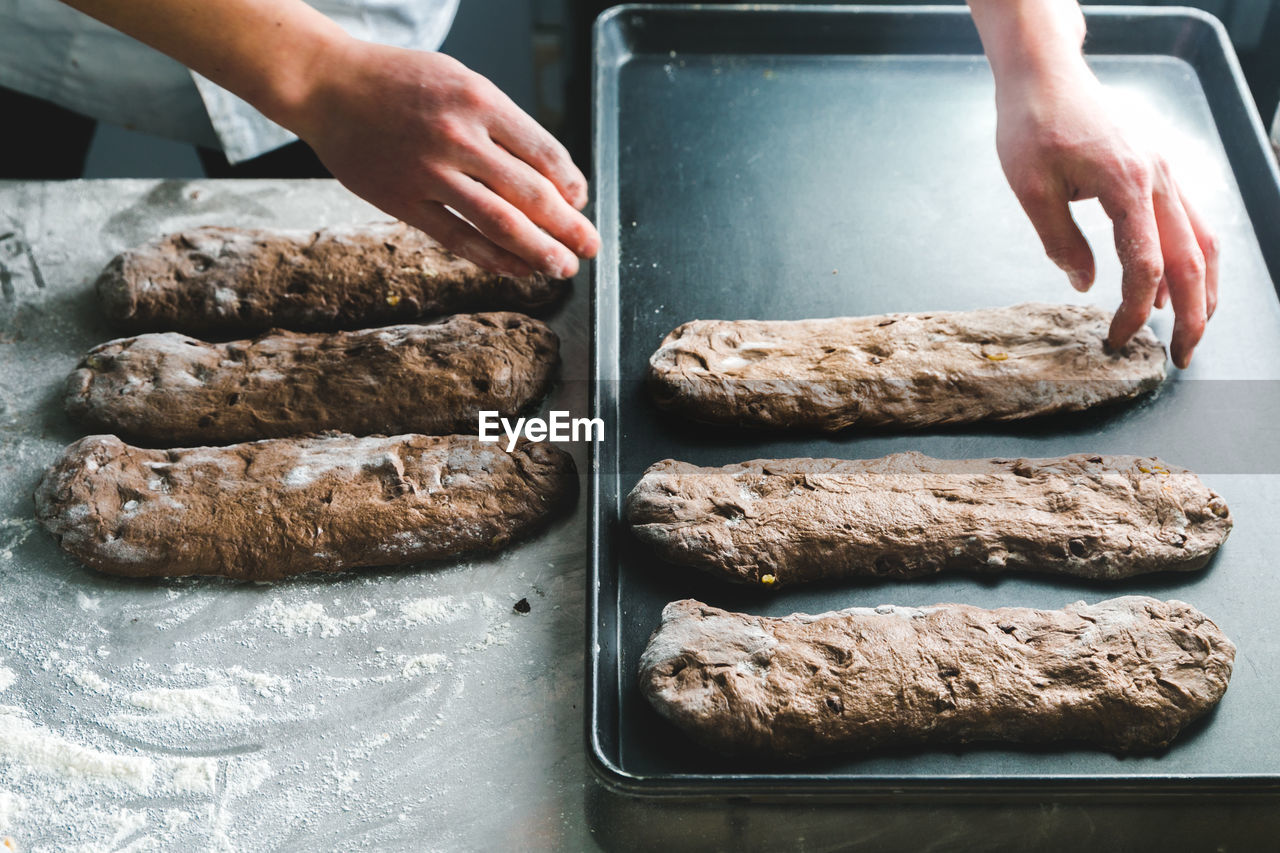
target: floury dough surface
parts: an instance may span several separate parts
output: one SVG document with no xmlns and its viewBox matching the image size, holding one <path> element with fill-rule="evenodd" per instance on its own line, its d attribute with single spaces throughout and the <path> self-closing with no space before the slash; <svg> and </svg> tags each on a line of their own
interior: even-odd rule
<svg viewBox="0 0 1280 853">
<path fill-rule="evenodd" d="M 425 316 L 491 309 L 537 311 L 561 300 L 568 291 L 569 283 L 538 276 L 516 279 L 496 275 L 450 253 L 426 235 L 402 223 L 383 222 L 305 230 L 206 226 L 170 234 L 121 253 L 101 272 L 96 287 L 108 318 L 129 331 L 179 331 L 200 336 L 235 336 L 275 327 L 296 330 L 350 329 L 408 322 Z"/>
<path fill-rule="evenodd" d="M 650 393 L 658 406 L 696 420 L 746 426 L 834 431 L 850 427 L 913 428 L 987 420 L 1010 420 L 1080 410 L 1131 399 L 1159 387 L 1165 376 L 1163 346 L 1146 326 L 1122 350 L 1110 354 L 1103 349 L 1111 315 L 1096 306 L 1030 304 L 962 312 L 899 314 L 795 321 L 695 320 L 672 330 L 649 360 Z"/>
<path fill-rule="evenodd" d="M 1151 751 L 1167 746 L 1186 725 L 1206 713 L 1222 698 L 1231 675 L 1236 648 L 1206 616 L 1185 603 L 1127 595 L 1092 605 L 1079 602 L 1060 610 L 1005 608 L 989 610 L 954 603 L 918 608 L 885 606 L 773 619 L 728 612 L 689 599 L 669 604 L 640 659 L 640 689 L 658 712 L 699 743 L 722 753 L 795 759 L 889 747 L 952 746 L 974 742 L 1031 743 L 1069 741 L 1121 752 Z"/>
<path fill-rule="evenodd" d="M 626 501 L 626 516 L 636 536 L 668 562 L 699 568 L 725 580 L 774 586 L 855 577 L 911 578 L 953 570 L 984 572 L 1035 571 L 1111 581 L 1155 571 L 1189 571 L 1202 568 L 1228 537 L 1233 524 L 1226 502 L 1191 472 L 1154 457 L 1079 455 L 1046 459 L 939 460 L 909 451 L 874 460 L 806 459 L 758 460 L 720 467 L 703 467 L 668 459 L 649 467 Z"/>
<path fill-rule="evenodd" d="M 70 445 L 41 481 L 35 496 L 37 516 L 70 555 L 98 571 L 134 577 L 216 575 L 245 580 L 275 579 L 312 571 L 400 565 L 498 549 L 546 524 L 550 518 L 574 503 L 578 481 L 572 457 L 551 445 L 523 442 L 510 453 L 472 437 L 409 435 L 359 438 L 335 435 L 303 439 L 275 439 L 221 447 L 151 450 L 129 446 L 114 436 L 90 436 Z"/>
<path fill-rule="evenodd" d="M 511 417 L 543 398 L 550 386 L 558 359 L 559 339 L 544 323 L 515 312 L 457 315 L 430 325 L 405 325 L 350 332 L 303 334 L 275 331 L 251 340 L 209 344 L 177 333 L 157 333 L 108 342 L 92 349 L 66 381 L 67 412 L 92 430 L 159 445 L 217 444 L 336 430 L 358 435 L 416 433 L 437 434 L 476 433 L 479 410 L 494 410 Z"/>
</svg>

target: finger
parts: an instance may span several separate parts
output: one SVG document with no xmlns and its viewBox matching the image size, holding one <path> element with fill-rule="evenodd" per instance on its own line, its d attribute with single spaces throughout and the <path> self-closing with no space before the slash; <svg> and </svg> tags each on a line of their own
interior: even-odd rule
<svg viewBox="0 0 1280 853">
<path fill-rule="evenodd" d="M 1095 263 L 1089 244 L 1079 229 L 1071 214 L 1067 201 L 1061 195 L 1050 190 L 1025 192 L 1019 195 L 1019 199 L 1042 242 L 1047 256 L 1066 272 L 1073 287 L 1082 292 L 1089 290 L 1095 277 Z"/>
<path fill-rule="evenodd" d="M 1187 216 L 1205 261 L 1206 311 L 1206 318 L 1212 318 L 1218 304 L 1219 286 L 1219 245 L 1216 235 L 1196 209 L 1188 201 L 1185 194 L 1174 182 L 1178 192 L 1178 197 Z"/>
<path fill-rule="evenodd" d="M 568 203 L 581 210 L 589 199 L 586 178 L 573 162 L 564 146 L 544 128 L 506 96 L 502 94 L 497 108 L 492 114 L 489 130 L 492 139 L 516 157 L 524 161 L 549 179 Z"/>
<path fill-rule="evenodd" d="M 527 263 L 494 243 L 441 204 L 434 202 L 421 204 L 418 209 L 400 217 L 404 221 L 430 235 L 451 252 L 493 272 L 512 277 L 523 277 L 531 275 L 533 271 Z"/>
<path fill-rule="evenodd" d="M 1167 275 L 1161 279 L 1157 292 L 1154 305 L 1156 309 L 1163 309 L 1168 301 L 1169 293 Z"/>
<path fill-rule="evenodd" d="M 485 152 L 484 161 L 475 177 L 527 216 L 535 224 L 546 230 L 550 235 L 581 257 L 593 257 L 599 249 L 600 238 L 591 222 L 576 209 L 567 203 L 550 181 L 532 167 L 496 144 L 490 144 Z"/>
<path fill-rule="evenodd" d="M 1115 245 L 1122 267 L 1122 302 L 1110 326 L 1107 343 L 1113 350 L 1122 348 L 1145 324 L 1149 316 L 1160 282 L 1164 275 L 1159 233 L 1150 196 L 1128 190 L 1112 195 L 1099 196 L 1104 210 L 1113 223 Z"/>
<path fill-rule="evenodd" d="M 1171 302 L 1174 310 L 1175 321 L 1171 347 L 1174 364 L 1183 370 L 1189 365 L 1194 348 L 1203 335 L 1207 314 L 1206 287 L 1206 261 L 1175 186 L 1166 178 L 1158 177 L 1153 199 Z"/>
<path fill-rule="evenodd" d="M 441 199 L 469 222 L 482 234 L 498 246 L 521 259 L 533 269 L 558 278 L 568 278 L 577 273 L 578 259 L 574 253 L 537 226 L 523 213 L 483 184 L 461 173 L 454 173 L 445 180 Z"/>
</svg>

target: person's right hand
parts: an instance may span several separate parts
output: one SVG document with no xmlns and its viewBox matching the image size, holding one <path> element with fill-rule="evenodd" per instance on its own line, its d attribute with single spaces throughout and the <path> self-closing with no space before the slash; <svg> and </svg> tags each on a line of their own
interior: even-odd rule
<svg viewBox="0 0 1280 853">
<path fill-rule="evenodd" d="M 444 54 L 398 49 L 347 38 L 317 60 L 310 92 L 290 126 L 310 145 L 333 175 L 353 192 L 393 216 L 429 234 L 449 250 L 495 272 L 517 277 L 539 272 L 561 279 L 577 273 L 580 258 L 593 258 L 601 242 L 593 225 L 580 211 L 588 200 L 587 181 L 559 142 L 488 80 Z"/>
<path fill-rule="evenodd" d="M 1115 246 L 1123 268 L 1122 302 L 1110 327 L 1109 344 L 1118 349 L 1142 328 L 1152 310 L 1171 302 L 1176 316 L 1171 346 L 1174 364 L 1186 369 L 1218 302 L 1218 246 L 1214 233 L 1182 192 L 1163 157 L 1132 142 L 1105 112 L 1100 85 L 1081 57 L 1072 57 L 1057 64 L 1050 73 L 1010 72 L 998 87 L 998 151 L 1009 182 L 1039 234 L 1048 255 L 1066 272 L 1075 288 L 1087 291 L 1094 280 L 1094 259 L 1089 245 L 1071 216 L 1068 202 L 1097 197 L 1114 225 Z"/>
</svg>

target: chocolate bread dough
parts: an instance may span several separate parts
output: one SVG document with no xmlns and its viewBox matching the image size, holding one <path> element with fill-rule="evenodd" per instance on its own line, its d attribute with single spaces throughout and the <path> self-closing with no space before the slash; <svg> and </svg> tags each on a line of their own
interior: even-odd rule
<svg viewBox="0 0 1280 853">
<path fill-rule="evenodd" d="M 640 660 L 640 689 L 656 710 L 699 743 L 722 753 L 794 759 L 893 746 L 951 746 L 973 742 L 1020 743 L 1070 741 L 1122 752 L 1152 751 L 1168 745 L 1185 726 L 1211 709 L 1227 690 L 1236 648 L 1208 618 L 1186 603 L 1127 595 L 1090 606 L 1081 601 L 1058 611 L 1011 608 L 987 610 L 960 604 L 908 607 L 853 608 L 831 613 L 770 618 L 727 612 L 689 599 L 668 604 Z"/>
<path fill-rule="evenodd" d="M 491 309 L 534 311 L 558 301 L 568 291 L 568 282 L 537 276 L 514 279 L 491 273 L 450 253 L 420 231 L 402 223 L 374 223 L 314 231 L 251 229 L 210 226 L 173 234 L 117 255 L 100 275 L 96 286 L 108 318 L 133 331 L 179 331 L 202 336 L 237 336 L 276 327 L 302 331 L 359 328 L 412 321 L 425 316 Z"/>
<path fill-rule="evenodd" d="M 171 444 L 221 443 L 338 430 L 356 434 L 475 433 L 480 409 L 514 415 L 546 395 L 558 357 L 558 338 L 547 325 L 519 313 L 456 315 L 436 324 L 399 326 L 352 332 L 302 334 L 276 331 L 251 340 L 212 345 L 175 333 L 151 334 L 109 342 L 91 350 L 67 381 L 65 403 L 68 412 L 94 429 L 148 442 Z"/>
<path fill-rule="evenodd" d="M 134 448 L 114 436 L 96 435 L 74 442 L 46 473 L 35 494 L 37 516 L 69 554 L 95 570 L 127 576 L 219 575 L 246 580 L 276 579 L 305 572 L 401 565 L 496 549 L 543 526 L 551 516 L 573 503 L 578 485 L 571 456 L 551 445 L 523 442 L 510 453 L 470 436 L 323 437 L 267 440 L 230 446 L 158 450 Z"/>
<path fill-rule="evenodd" d="M 1008 420 L 1078 410 L 1132 398 L 1159 387 L 1165 375 L 1163 346 L 1145 326 L 1120 352 L 1108 353 L 1103 347 L 1111 317 L 1097 307 L 1026 304 L 1006 308 L 793 321 L 692 321 L 672 331 L 649 361 L 649 381 L 652 398 L 662 407 L 700 421 L 774 428 L 798 428 L 836 431 L 850 426 L 912 428 L 986 420 Z"/>
<path fill-rule="evenodd" d="M 805 459 L 758 460 L 709 469 L 668 459 L 650 467 L 628 497 L 625 512 L 634 532 L 668 562 L 699 568 L 726 580 L 775 586 L 852 577 L 917 577 L 949 570 L 992 572 L 1027 570 L 1110 581 L 1154 571 L 1201 569 L 1229 535 L 1233 523 L 1226 502 L 1191 472 L 1153 457 L 1078 455 L 1046 459 L 938 460 L 912 451 L 873 460 Z"/>
</svg>

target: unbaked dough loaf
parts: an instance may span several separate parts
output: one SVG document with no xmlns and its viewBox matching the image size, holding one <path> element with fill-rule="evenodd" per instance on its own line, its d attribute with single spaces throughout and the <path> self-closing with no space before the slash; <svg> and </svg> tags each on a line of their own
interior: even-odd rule
<svg viewBox="0 0 1280 853">
<path fill-rule="evenodd" d="M 274 579 L 310 571 L 401 565 L 496 549 L 537 529 L 576 498 L 577 476 L 571 456 L 551 445 L 523 442 L 510 453 L 470 436 L 324 437 L 268 440 L 228 446 L 154 450 L 129 446 L 114 436 L 95 435 L 74 442 L 47 471 L 35 494 L 37 516 L 70 555 L 98 571 L 129 576 L 221 575 L 244 580 Z"/>
<path fill-rule="evenodd" d="M 1150 457 L 1079 454 L 1060 458 L 941 460 L 912 451 L 872 460 L 808 459 L 755 460 L 716 468 L 666 460 L 650 467 L 628 497 L 625 512 L 635 534 L 668 562 L 699 568 L 725 580 L 774 586 L 853 577 L 916 577 L 951 570 L 986 572 L 1033 571 L 1110 581 L 1154 571 L 1188 571 L 1202 568 L 1227 538 L 1233 524 L 1226 502 L 1190 471 Z"/>
<path fill-rule="evenodd" d="M 538 275 L 516 280 L 491 273 L 450 253 L 421 232 L 402 223 L 372 223 L 313 231 L 209 226 L 172 234 L 122 253 L 109 263 L 96 283 L 107 317 L 131 331 L 179 331 L 200 336 L 239 336 L 276 327 L 302 331 L 359 328 L 412 321 L 425 316 L 491 309 L 534 311 L 556 303 L 568 290 L 569 284 Z"/>
<path fill-rule="evenodd" d="M 852 426 L 910 428 L 988 420 L 1006 420 L 1077 410 L 1133 398 L 1158 387 L 1165 377 L 1163 346 L 1145 326 L 1120 352 L 1108 353 L 1103 346 L 1111 318 L 1099 307 L 1028 304 L 996 309 L 790 321 L 734 321 L 694 320 L 672 331 L 649 361 L 649 383 L 653 399 L 662 407 L 697 420 L 736 425 L 833 431 Z"/>
<path fill-rule="evenodd" d="M 1236 649 L 1213 622 L 1188 604 L 1127 595 L 1089 606 L 1082 601 L 1060 610 L 1009 608 L 989 610 L 958 604 L 912 607 L 853 608 L 832 613 L 771 618 L 727 612 L 690 599 L 669 604 L 640 661 L 639 687 L 656 710 L 695 740 L 721 753 L 797 759 L 889 747 L 953 746 L 973 742 L 1020 743 L 1070 741 L 1122 752 L 1152 751 L 1168 745 L 1186 725 L 1209 711 L 1225 694 Z"/>
<path fill-rule="evenodd" d="M 432 325 L 406 325 L 351 332 L 303 334 L 276 331 L 254 339 L 213 345 L 175 333 L 159 333 L 108 342 L 90 351 L 66 382 L 66 410 L 92 429 L 148 443 L 175 445 L 223 443 L 337 430 L 359 435 L 412 433 L 476 433 L 479 410 L 495 410 L 511 417 L 542 398 L 549 388 L 558 358 L 559 339 L 547 325 L 519 313 L 458 315 Z"/>
</svg>

